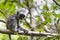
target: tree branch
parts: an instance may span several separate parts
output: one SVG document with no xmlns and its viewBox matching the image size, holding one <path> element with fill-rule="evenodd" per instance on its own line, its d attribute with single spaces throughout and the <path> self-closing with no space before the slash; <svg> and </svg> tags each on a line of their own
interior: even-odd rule
<svg viewBox="0 0 60 40">
<path fill-rule="evenodd" d="M 23 31 L 19 31 L 19 33 L 17 34 L 22 35 L 34 36 L 48 36 L 46 35 L 54 36 L 58 36 L 58 34 L 57 34 L 45 33 L 40 32 L 28 31 L 28 33 L 24 33 Z M 0 33 L 6 34 L 10 34 L 17 35 L 15 34 L 9 30 L 5 29 L 1 29 L 0 27 Z"/>
<path fill-rule="evenodd" d="M 54 1 L 56 5 L 60 6 L 60 4 L 55 1 L 57 0 L 52 0 Z"/>
<path fill-rule="evenodd" d="M 58 33 L 60 32 L 60 28 L 58 26 L 60 20 L 59 18 L 55 24 L 54 24 L 56 28 Z"/>
<path fill-rule="evenodd" d="M 0 22 L 7 23 L 3 20 L 0 20 Z"/>
<path fill-rule="evenodd" d="M 28 23 L 26 19 L 24 19 L 26 24 L 31 28 L 30 24 Z"/>
<path fill-rule="evenodd" d="M 3 15 L 4 16 L 6 17 L 6 20 L 7 18 L 4 12 L 2 12 L 4 11 L 0 9 L 0 11 Z"/>
</svg>

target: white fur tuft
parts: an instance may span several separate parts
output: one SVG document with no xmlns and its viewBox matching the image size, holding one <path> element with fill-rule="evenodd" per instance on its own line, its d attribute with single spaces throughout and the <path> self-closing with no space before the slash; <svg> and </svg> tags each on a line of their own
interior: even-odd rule
<svg viewBox="0 0 60 40">
<path fill-rule="evenodd" d="M 22 14 L 27 15 L 29 11 L 27 10 L 29 9 L 22 8 L 17 10 L 20 12 L 18 13 Z"/>
</svg>

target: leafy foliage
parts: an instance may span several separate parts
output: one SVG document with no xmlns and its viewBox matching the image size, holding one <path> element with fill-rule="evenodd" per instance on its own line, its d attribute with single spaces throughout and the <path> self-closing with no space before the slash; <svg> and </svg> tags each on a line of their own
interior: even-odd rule
<svg viewBox="0 0 60 40">
<path fill-rule="evenodd" d="M 60 18 L 60 14 L 58 14 L 55 12 L 55 10 L 58 10 L 60 7 L 59 7 L 55 4 L 54 3 L 49 4 L 51 5 L 51 7 L 50 6 L 48 6 L 48 2 L 45 3 L 41 8 L 41 9 L 38 8 L 41 6 L 40 4 L 37 3 L 36 4 L 34 4 L 34 0 L 26 0 L 22 2 L 20 0 L 0 0 L 0 19 L 8 20 L 6 19 L 6 17 L 9 17 L 10 15 L 12 15 L 16 13 L 16 5 L 18 8 L 28 8 L 29 11 L 30 11 L 29 14 L 27 16 L 29 16 L 29 17 L 26 17 L 26 19 L 29 19 L 28 22 L 30 25 L 27 24 L 25 21 L 25 20 L 22 20 L 21 23 L 24 26 L 24 28 L 26 28 L 27 29 L 30 30 L 30 25 L 31 25 L 30 22 L 29 22 L 31 18 L 30 18 L 30 15 L 31 15 L 30 12 L 33 12 L 32 14 L 36 12 L 30 11 L 31 9 L 36 8 L 39 9 L 39 11 L 40 13 L 37 13 L 37 15 L 34 16 L 34 15 L 32 19 L 34 19 L 35 18 L 36 25 L 38 25 L 38 26 L 36 26 L 36 29 L 35 29 L 36 31 L 45 32 L 43 28 L 44 28 L 44 26 L 47 26 L 47 24 L 49 24 L 48 27 L 52 26 L 52 19 L 51 19 L 51 15 L 53 15 L 54 16 L 54 20 L 53 20 L 55 24 L 56 20 Z M 47 36 L 46 37 L 43 37 L 41 36 L 41 37 L 37 38 L 37 40 L 58 40 L 59 39 L 60 40 L 60 38 L 59 38 L 60 36 L 57 36 L 57 37 L 47 37 Z M 5 35 L 4 34 L 2 35 L 0 34 L 0 40 L 8 40 L 8 36 L 7 35 Z M 28 36 L 23 36 L 24 37 L 20 36 L 17 38 L 17 40 L 28 40 Z M 42 19 L 41 19 L 41 15 L 43 15 L 43 19 L 44 19 L 44 21 L 42 21 Z M 60 0 L 56 0 L 59 4 Z M 60 30 L 60 24 L 58 24 Z M 13 37 L 12 40 L 15 40 Z M 44 2 L 46 1 L 44 0 Z M 43 2 L 41 2 L 43 4 Z M 34 9 L 36 11 L 36 9 Z M 4 27 L 2 26 L 2 27 Z M 49 1 L 49 0 L 48 0 Z M 46 3 L 47 3 L 47 4 Z M 38 5 L 37 4 L 38 4 Z M 49 7 L 50 7 L 50 8 Z M 60 11 L 60 10 L 59 10 Z M 41 11 L 41 12 L 40 12 Z M 30 14 L 30 15 L 29 14 Z M 40 24 L 39 24 L 40 23 Z M 49 23 L 50 23 L 50 24 Z M 39 25 L 38 25 L 39 24 Z M 50 28 L 51 29 L 51 28 Z M 53 31 L 53 30 L 52 30 Z M 43 38 L 43 39 L 42 39 Z"/>
</svg>

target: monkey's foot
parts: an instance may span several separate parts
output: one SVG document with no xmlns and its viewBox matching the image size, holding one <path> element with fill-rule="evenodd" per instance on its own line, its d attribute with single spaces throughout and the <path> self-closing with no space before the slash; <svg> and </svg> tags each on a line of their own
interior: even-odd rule
<svg viewBox="0 0 60 40">
<path fill-rule="evenodd" d="M 24 34 L 28 33 L 28 30 L 24 30 Z"/>
</svg>

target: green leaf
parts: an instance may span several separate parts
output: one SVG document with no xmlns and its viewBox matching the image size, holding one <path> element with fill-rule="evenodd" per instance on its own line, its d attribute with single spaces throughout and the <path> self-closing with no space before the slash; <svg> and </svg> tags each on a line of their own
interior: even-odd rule
<svg viewBox="0 0 60 40">
<path fill-rule="evenodd" d="M 43 10 L 48 10 L 48 9 L 47 5 L 44 5 L 43 8 Z"/>
<path fill-rule="evenodd" d="M 27 40 L 29 39 L 25 36 L 19 36 L 17 40 Z"/>
<path fill-rule="evenodd" d="M 22 37 L 20 35 L 17 40 L 22 40 Z"/>
<path fill-rule="evenodd" d="M 50 17 L 51 13 L 52 12 L 47 12 L 49 11 L 45 12 L 43 12 L 41 13 L 45 16 L 43 17 Z"/>
<path fill-rule="evenodd" d="M 52 9 L 55 10 L 57 9 L 57 5 L 52 4 Z"/>
<path fill-rule="evenodd" d="M 60 0 L 55 0 L 59 2 L 60 2 Z"/>
<path fill-rule="evenodd" d="M 51 22 L 51 18 L 47 18 L 45 21 L 45 23 L 50 23 Z"/>
<path fill-rule="evenodd" d="M 29 2 L 33 2 L 33 0 L 28 0 Z"/>
<path fill-rule="evenodd" d="M 60 14 L 54 14 L 55 18 L 60 18 Z"/>
</svg>

